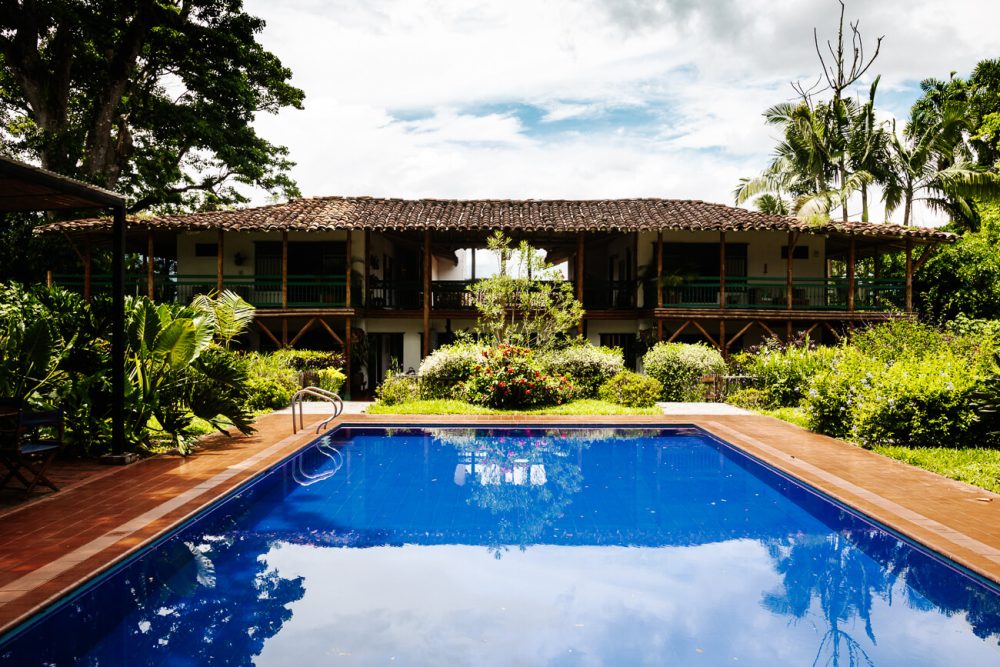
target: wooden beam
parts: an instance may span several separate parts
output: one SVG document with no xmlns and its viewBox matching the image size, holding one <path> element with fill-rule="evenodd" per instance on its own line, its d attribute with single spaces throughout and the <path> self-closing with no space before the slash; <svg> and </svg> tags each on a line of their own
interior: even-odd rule
<svg viewBox="0 0 1000 667">
<path fill-rule="evenodd" d="M 664 324 L 662 319 L 657 319 L 657 341 L 659 342 L 663 341 L 664 328 Z"/>
<path fill-rule="evenodd" d="M 765 330 L 772 338 L 778 338 L 777 334 L 762 320 L 758 320 L 757 322 L 761 328 Z"/>
<path fill-rule="evenodd" d="M 856 258 L 856 241 L 854 236 L 852 235 L 849 240 L 847 268 L 848 291 L 847 298 L 847 310 L 852 313 L 855 309 L 855 296 L 856 288 L 855 284 Z"/>
<path fill-rule="evenodd" d="M 352 259 L 353 252 L 352 241 L 352 232 L 349 228 L 346 232 L 346 248 L 345 252 L 346 256 L 345 283 L 346 294 L 345 295 L 345 308 L 351 308 L 352 298 Z"/>
<path fill-rule="evenodd" d="M 298 341 L 315 323 L 318 318 L 314 317 L 306 322 L 306 323 L 300 330 L 292 339 L 289 344 L 289 347 L 294 347 Z"/>
<path fill-rule="evenodd" d="M 223 229 L 219 229 L 217 235 L 217 279 L 216 292 L 221 293 L 224 286 L 224 239 L 225 233 Z"/>
<path fill-rule="evenodd" d="M 351 316 L 346 317 L 344 345 L 345 365 L 345 371 L 346 377 L 344 385 L 344 398 L 350 400 L 351 396 L 350 383 L 351 385 L 352 362 L 352 352 L 351 348 L 352 342 L 352 337 Z"/>
<path fill-rule="evenodd" d="M 720 309 L 726 309 L 726 231 L 720 231 L 719 236 L 719 289 Z"/>
<path fill-rule="evenodd" d="M 705 337 L 714 347 L 719 348 L 719 344 L 717 342 L 707 331 L 707 330 L 700 325 L 697 320 L 691 320 L 694 325 Z"/>
<path fill-rule="evenodd" d="M 632 282 L 631 290 L 632 294 L 632 302 L 637 309 L 639 302 L 639 293 L 641 286 L 638 276 L 638 244 L 639 232 L 632 232 L 633 239 L 631 276 Z"/>
<path fill-rule="evenodd" d="M 828 322 L 823 321 L 824 326 L 825 325 L 838 341 L 842 338 L 839 332 L 837 332 L 835 328 Z"/>
<path fill-rule="evenodd" d="M 821 323 L 817 321 L 811 326 L 806 330 L 805 335 L 807 338 L 820 324 Z"/>
<path fill-rule="evenodd" d="M 726 357 L 728 353 L 728 342 L 726 334 L 726 319 L 720 319 L 719 324 L 719 346 L 721 354 Z"/>
<path fill-rule="evenodd" d="M 689 320 L 684 322 L 684 324 L 675 331 L 669 338 L 667 342 L 669 343 L 674 341 L 693 321 Z"/>
<path fill-rule="evenodd" d="M 754 325 L 755 321 L 750 321 L 731 338 L 727 342 L 726 347 L 729 348 L 738 340 Z"/>
<path fill-rule="evenodd" d="M 793 308 L 793 262 L 794 250 L 798 240 L 798 232 L 790 231 L 788 235 L 787 257 L 786 264 L 786 306 L 789 311 Z"/>
<path fill-rule="evenodd" d="M 47 270 L 46 275 L 46 284 L 48 289 L 52 289 L 54 285 L 54 278 L 52 270 Z"/>
<path fill-rule="evenodd" d="M 288 318 L 283 316 L 281 320 L 282 330 L 282 346 L 287 348 L 288 344 Z"/>
<path fill-rule="evenodd" d="M 287 310 L 288 306 L 288 231 L 282 231 L 281 264 L 281 290 L 282 308 Z"/>
<path fill-rule="evenodd" d="M 321 318 L 317 318 L 319 322 L 326 330 L 337 343 L 343 348 L 345 344 L 343 339 L 335 332 L 325 320 Z"/>
<path fill-rule="evenodd" d="M 793 323 L 791 319 L 786 321 L 786 343 L 791 343 L 793 339 Z"/>
<path fill-rule="evenodd" d="M 154 299 L 155 295 L 154 262 L 154 235 L 151 227 L 147 227 L 146 234 L 146 269 L 147 295 L 150 300 Z"/>
<path fill-rule="evenodd" d="M 662 231 L 657 231 L 657 238 L 656 256 L 657 266 L 656 278 L 657 292 L 657 307 L 662 308 L 664 304 L 663 285 L 663 236 Z M 660 340 L 662 340 L 662 325 L 660 328 Z"/>
<path fill-rule="evenodd" d="M 913 274 L 914 270 L 913 265 L 913 243 L 911 238 L 907 238 L 905 244 L 905 311 L 912 314 L 913 308 Z"/>
<path fill-rule="evenodd" d="M 281 348 L 281 343 L 277 338 L 265 324 L 259 319 L 255 319 L 258 326 L 270 339 L 277 347 Z"/>
<path fill-rule="evenodd" d="M 584 264 L 585 248 L 584 233 L 578 231 L 577 238 L 576 263 L 575 279 L 576 283 L 576 299 L 583 304 L 584 272 L 585 269 Z"/>
<path fill-rule="evenodd" d="M 431 233 L 429 229 L 425 229 L 423 233 L 423 327 L 422 358 L 428 357 L 430 350 L 430 320 L 431 298 L 431 270 L 432 266 L 431 259 Z"/>
<path fill-rule="evenodd" d="M 927 245 L 914 263 L 913 268 L 914 273 L 920 270 L 929 258 L 933 255 L 937 248 L 937 245 Z"/>
</svg>

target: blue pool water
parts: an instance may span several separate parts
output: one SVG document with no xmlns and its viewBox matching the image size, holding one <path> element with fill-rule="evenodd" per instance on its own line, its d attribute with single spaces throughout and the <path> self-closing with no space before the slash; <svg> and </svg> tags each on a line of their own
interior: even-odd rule
<svg viewBox="0 0 1000 667">
<path fill-rule="evenodd" d="M 342 429 L 325 438 L 6 640 L 0 648 L 0 663 L 15 665 L 274 665 L 300 667 L 337 664 L 460 665 L 827 665 L 851 666 L 1000 665 L 1000 591 L 940 561 L 695 429 L 446 429 Z"/>
</svg>

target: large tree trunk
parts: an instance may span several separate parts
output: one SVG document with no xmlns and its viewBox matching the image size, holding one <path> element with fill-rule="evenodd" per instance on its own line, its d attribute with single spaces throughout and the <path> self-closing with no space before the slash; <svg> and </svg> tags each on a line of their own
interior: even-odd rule
<svg viewBox="0 0 1000 667">
<path fill-rule="evenodd" d="M 867 185 L 862 185 L 861 189 L 862 207 L 862 216 L 861 218 L 862 222 L 869 222 L 868 195 L 867 189 Z"/>
</svg>

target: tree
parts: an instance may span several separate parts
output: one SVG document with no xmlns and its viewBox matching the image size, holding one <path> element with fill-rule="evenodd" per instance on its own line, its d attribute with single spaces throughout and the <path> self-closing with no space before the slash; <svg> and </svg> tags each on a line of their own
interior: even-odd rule
<svg viewBox="0 0 1000 667">
<path fill-rule="evenodd" d="M 478 317 L 476 331 L 494 344 L 504 343 L 541 349 L 549 349 L 568 337 L 571 331 L 579 326 L 584 312 L 581 303 L 574 297 L 572 284 L 564 280 L 559 272 L 541 258 L 538 252 L 523 240 L 516 250 L 512 250 L 510 239 L 497 231 L 489 240 L 489 248 L 498 254 L 500 269 L 498 274 L 476 282 L 467 289 L 474 294 Z"/>
<path fill-rule="evenodd" d="M 5 20 L 0 32 L 0 121 L 7 152 L 37 160 L 45 167 L 128 195 L 133 212 L 154 207 L 206 207 L 248 201 L 234 186 L 239 183 L 290 196 L 298 193 L 287 173 L 291 166 L 286 149 L 259 137 L 252 125 L 255 114 L 302 106 L 303 92 L 289 83 L 290 71 L 256 41 L 264 21 L 243 11 L 241 0 L 95 0 L 86 4 L 69 0 L 0 0 Z"/>
<path fill-rule="evenodd" d="M 862 196 L 862 219 L 868 219 L 868 188 L 884 171 L 886 135 L 884 129 L 875 121 L 874 100 L 879 78 L 870 86 L 868 102 L 863 104 L 844 94 L 863 77 L 879 54 L 882 37 L 877 38 L 873 55 L 866 57 L 858 22 L 849 23 L 849 38 L 845 31 L 844 18 L 845 6 L 842 1 L 836 41 L 826 41 L 827 57 L 820 46 L 818 32 L 814 28 L 814 43 L 822 74 L 812 86 L 797 82 L 791 84 L 799 99 L 798 103 L 783 103 L 770 108 L 764 114 L 768 123 L 783 128 L 783 139 L 776 148 L 773 161 L 758 178 L 742 179 L 734 194 L 738 205 L 759 195 L 770 194 L 779 201 L 765 200 L 758 207 L 767 212 L 779 211 L 783 208 L 802 217 L 827 216 L 833 208 L 840 207 L 842 221 L 848 221 L 848 202 L 853 193 L 860 191 Z M 816 95 L 830 90 L 830 101 L 816 101 Z M 786 193 L 795 198 L 790 203 L 783 200 Z M 852 54 L 848 55 L 848 39 Z"/>
<path fill-rule="evenodd" d="M 976 198 L 990 200 L 1000 196 L 1000 177 L 975 162 L 965 142 L 969 127 L 963 106 L 956 102 L 949 102 L 936 114 L 926 114 L 916 105 L 901 137 L 894 129 L 889 143 L 891 159 L 889 176 L 883 186 L 887 215 L 903 205 L 903 225 L 911 225 L 913 202 L 923 201 L 931 208 L 948 213 L 954 224 L 963 229 L 977 230 L 980 219 L 975 203 Z"/>
</svg>

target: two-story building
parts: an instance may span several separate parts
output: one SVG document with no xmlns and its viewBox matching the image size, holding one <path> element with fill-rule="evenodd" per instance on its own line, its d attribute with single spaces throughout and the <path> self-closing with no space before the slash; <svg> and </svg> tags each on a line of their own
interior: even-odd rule
<svg viewBox="0 0 1000 667">
<path fill-rule="evenodd" d="M 187 302 L 195 293 L 233 289 L 258 308 L 251 344 L 262 348 L 292 346 L 345 349 L 363 344 L 363 369 L 354 368 L 355 383 L 377 384 L 394 359 L 405 369 L 417 367 L 422 357 L 474 323 L 475 311 L 467 286 L 487 272 L 486 240 L 496 229 L 545 251 L 548 262 L 559 265 L 586 309 L 582 333 L 594 343 L 622 346 L 630 362 L 639 340 L 704 340 L 726 353 L 771 335 L 787 338 L 806 331 L 814 338 L 837 338 L 855 324 L 909 316 L 913 310 L 912 275 L 939 243 L 951 241 L 952 235 L 935 229 L 854 222 L 816 223 L 700 201 L 659 199 L 589 200 L 410 200 L 361 197 L 318 197 L 259 207 L 129 220 L 127 248 L 144 262 L 145 271 L 128 276 L 132 291 L 155 299 Z M 92 249 L 110 241 L 110 222 L 101 218 L 46 224 L 38 232 L 65 234 L 83 258 L 83 275 L 53 275 L 53 281 L 89 295 L 105 287 L 110 278 L 91 272 Z M 878 257 L 897 251 L 906 255 L 906 279 L 881 277 Z M 866 257 L 864 274 L 855 269 Z"/>
</svg>

